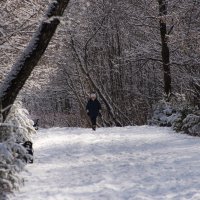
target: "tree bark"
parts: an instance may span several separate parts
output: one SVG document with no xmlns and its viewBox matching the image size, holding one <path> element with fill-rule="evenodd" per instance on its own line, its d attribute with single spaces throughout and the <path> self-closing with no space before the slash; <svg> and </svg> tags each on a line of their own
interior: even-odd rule
<svg viewBox="0 0 200 200">
<path fill-rule="evenodd" d="M 2 105 L 2 109 L 3 109 L 13 104 L 19 92 L 22 88 L 29 77 L 34 68 L 44 53 L 49 43 L 55 32 L 57 27 L 60 22 L 59 17 L 62 16 L 70 0 L 56 0 L 51 3 L 45 16 L 45 19 L 41 23 L 32 39 L 26 48 L 17 62 L 13 66 L 10 72 L 3 83 L 0 90 L 0 100 Z M 3 114 L 4 121 L 8 114 L 9 110 L 8 108 Z"/>
<path fill-rule="evenodd" d="M 171 80 L 170 63 L 170 56 L 168 44 L 167 37 L 167 27 L 166 22 L 167 8 L 167 4 L 166 0 L 158 0 L 159 6 L 159 10 L 160 22 L 159 20 L 160 28 L 161 39 L 162 49 L 162 53 L 161 51 L 163 67 L 164 75 L 164 91 L 168 98 L 171 92 Z"/>
</svg>

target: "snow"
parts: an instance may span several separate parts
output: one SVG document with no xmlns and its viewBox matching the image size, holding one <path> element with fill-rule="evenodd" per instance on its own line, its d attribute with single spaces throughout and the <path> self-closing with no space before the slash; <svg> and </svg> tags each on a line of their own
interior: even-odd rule
<svg viewBox="0 0 200 200">
<path fill-rule="evenodd" d="M 13 200 L 20 200 L 24 199 L 29 200 L 119 200 L 182 200 L 190 199 L 195 200 L 200 200 L 200 156 L 199 152 L 200 144 L 200 138 L 175 133 L 169 128 L 142 126 L 136 127 L 112 128 L 100 128 L 95 132 L 89 129 L 73 128 L 59 128 L 43 129 L 39 131 L 38 135 L 34 137 L 35 160 L 34 164 L 26 166 L 27 171 L 22 173 L 25 178 L 25 186 L 10 199 Z"/>
</svg>

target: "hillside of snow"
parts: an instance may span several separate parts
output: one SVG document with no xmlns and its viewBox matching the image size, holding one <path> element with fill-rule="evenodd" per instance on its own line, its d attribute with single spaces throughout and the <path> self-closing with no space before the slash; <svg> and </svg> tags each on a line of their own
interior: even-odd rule
<svg viewBox="0 0 200 200">
<path fill-rule="evenodd" d="M 95 132 L 89 129 L 73 128 L 58 128 L 44 129 L 40 130 L 34 140 L 35 158 L 35 162 L 26 167 L 27 171 L 21 174 L 25 177 L 25 186 L 10 199 L 15 200 L 113 200 L 200 200 L 200 138 L 196 138 L 184 135 L 174 133 L 171 129 L 145 126 L 136 127 L 112 128 L 100 128 Z"/>
</svg>

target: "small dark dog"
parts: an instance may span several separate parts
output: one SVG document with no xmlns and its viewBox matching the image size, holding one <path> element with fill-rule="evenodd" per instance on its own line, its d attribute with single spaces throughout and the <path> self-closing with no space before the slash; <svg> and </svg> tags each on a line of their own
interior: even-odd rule
<svg viewBox="0 0 200 200">
<path fill-rule="evenodd" d="M 27 151 L 27 153 L 33 157 L 33 145 L 31 141 L 27 141 L 22 144 L 22 145 Z M 24 159 L 26 162 L 27 163 L 33 163 L 33 158 L 24 157 Z"/>
</svg>

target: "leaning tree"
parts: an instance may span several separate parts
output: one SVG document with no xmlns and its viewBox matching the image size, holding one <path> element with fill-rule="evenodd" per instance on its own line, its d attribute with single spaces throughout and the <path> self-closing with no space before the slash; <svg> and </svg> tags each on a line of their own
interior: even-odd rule
<svg viewBox="0 0 200 200">
<path fill-rule="evenodd" d="M 9 112 L 11 106 L 14 102 L 18 94 L 22 88 L 29 77 L 31 73 L 37 64 L 44 53 L 60 22 L 60 18 L 63 14 L 70 0 L 56 0 L 51 3 L 45 15 L 44 19 L 41 23 L 33 37 L 20 57 L 16 62 L 2 84 L 0 90 L 0 97 L 1 111 L 3 116 L 3 120 L 5 120 Z"/>
</svg>

